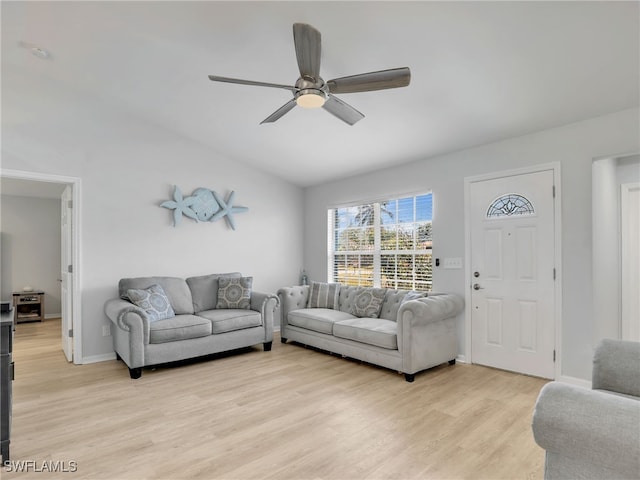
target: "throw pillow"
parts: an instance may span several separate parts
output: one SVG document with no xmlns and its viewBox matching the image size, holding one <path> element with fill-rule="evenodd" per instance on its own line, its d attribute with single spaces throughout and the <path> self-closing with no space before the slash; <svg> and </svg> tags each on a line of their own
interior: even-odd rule
<svg viewBox="0 0 640 480">
<path fill-rule="evenodd" d="M 226 277 L 220 277 L 218 280 L 218 298 L 216 306 L 217 309 L 250 309 L 250 302 L 252 282 L 252 277 L 242 277 L 238 278 Z"/>
<path fill-rule="evenodd" d="M 155 284 L 145 289 L 127 289 L 127 295 L 128 299 L 137 306 L 145 310 L 151 322 L 161 320 L 168 319 L 174 317 L 175 313 L 163 288 L 159 284 Z"/>
<path fill-rule="evenodd" d="M 351 314 L 360 317 L 378 318 L 381 310 L 386 291 L 384 288 L 369 288 L 361 287 L 356 294 L 351 310 Z"/>
<path fill-rule="evenodd" d="M 312 281 L 311 283 L 307 308 L 320 308 L 337 309 L 339 301 L 340 284 L 336 283 L 321 283 Z"/>
</svg>

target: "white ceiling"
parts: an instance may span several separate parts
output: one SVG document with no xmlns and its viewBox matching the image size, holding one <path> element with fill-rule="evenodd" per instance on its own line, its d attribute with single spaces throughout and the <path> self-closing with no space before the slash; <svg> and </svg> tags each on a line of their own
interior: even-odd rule
<svg viewBox="0 0 640 480">
<path fill-rule="evenodd" d="M 306 2 L 151 2 L 2 2 L 2 124 L 20 121 L 20 104 L 10 100 L 52 82 L 88 94 L 139 117 L 208 145 L 222 156 L 252 164 L 304 186 L 512 137 L 638 106 L 640 85 L 639 2 Z M 259 126 L 260 121 L 289 100 L 291 93 L 285 90 L 209 82 L 208 74 L 293 85 L 298 76 L 292 36 L 293 22 L 308 22 L 322 32 L 322 75 L 325 79 L 407 65 L 412 71 L 412 84 L 406 88 L 338 96 L 365 114 L 366 118 L 350 127 L 324 111 L 296 108 L 277 122 Z M 51 55 L 45 61 L 32 56 L 25 43 L 48 49 Z M 11 80 L 27 76 L 29 82 Z"/>
</svg>

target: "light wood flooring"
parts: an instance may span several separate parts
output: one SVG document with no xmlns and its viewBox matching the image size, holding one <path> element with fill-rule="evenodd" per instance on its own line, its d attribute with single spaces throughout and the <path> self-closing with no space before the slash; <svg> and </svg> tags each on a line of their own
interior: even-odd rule
<svg viewBox="0 0 640 480">
<path fill-rule="evenodd" d="M 43 323 L 18 324 L 14 344 L 15 374 L 11 460 L 34 460 L 39 467 L 44 462 L 76 462 L 76 473 L 0 472 L 0 478 L 152 479 L 298 479 L 321 480 L 360 479 L 542 479 L 544 452 L 534 443 L 530 425 L 535 400 L 544 380 L 473 365 L 444 365 L 416 375 L 415 383 L 408 383 L 395 372 L 275 340 L 271 353 L 256 347 L 242 353 L 171 367 L 144 370 L 140 380 L 131 380 L 124 364 L 116 360 L 80 366 L 68 364 L 60 348 L 60 320 L 47 320 Z"/>
</svg>

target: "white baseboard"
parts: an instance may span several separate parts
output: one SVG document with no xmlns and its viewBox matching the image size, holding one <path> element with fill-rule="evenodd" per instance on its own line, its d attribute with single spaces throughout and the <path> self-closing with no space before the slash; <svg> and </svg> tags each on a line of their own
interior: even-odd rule
<svg viewBox="0 0 640 480">
<path fill-rule="evenodd" d="M 89 356 L 85 357 L 82 358 L 81 364 L 88 364 L 101 362 L 106 361 L 115 360 L 116 358 L 115 352 L 111 352 L 113 353 L 106 354 Z"/>
<path fill-rule="evenodd" d="M 592 389 L 592 382 L 586 380 L 568 376 L 561 376 L 556 379 L 556 381 L 569 384 L 588 389 Z"/>
<path fill-rule="evenodd" d="M 458 363 L 462 363 L 466 364 L 467 363 L 465 355 L 458 355 L 456 358 L 456 362 Z"/>
<path fill-rule="evenodd" d="M 61 318 L 62 314 L 60 313 L 50 313 L 44 315 L 44 319 L 56 319 Z"/>
</svg>

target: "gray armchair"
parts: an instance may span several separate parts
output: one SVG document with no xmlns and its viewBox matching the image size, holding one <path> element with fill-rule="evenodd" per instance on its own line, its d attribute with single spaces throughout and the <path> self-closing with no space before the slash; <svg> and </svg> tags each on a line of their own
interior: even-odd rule
<svg viewBox="0 0 640 480">
<path fill-rule="evenodd" d="M 546 450 L 544 479 L 640 479 L 640 343 L 606 339 L 596 347 L 593 363 L 592 390 L 556 382 L 549 383 L 543 387 L 536 402 L 532 426 L 535 442 Z"/>
</svg>

